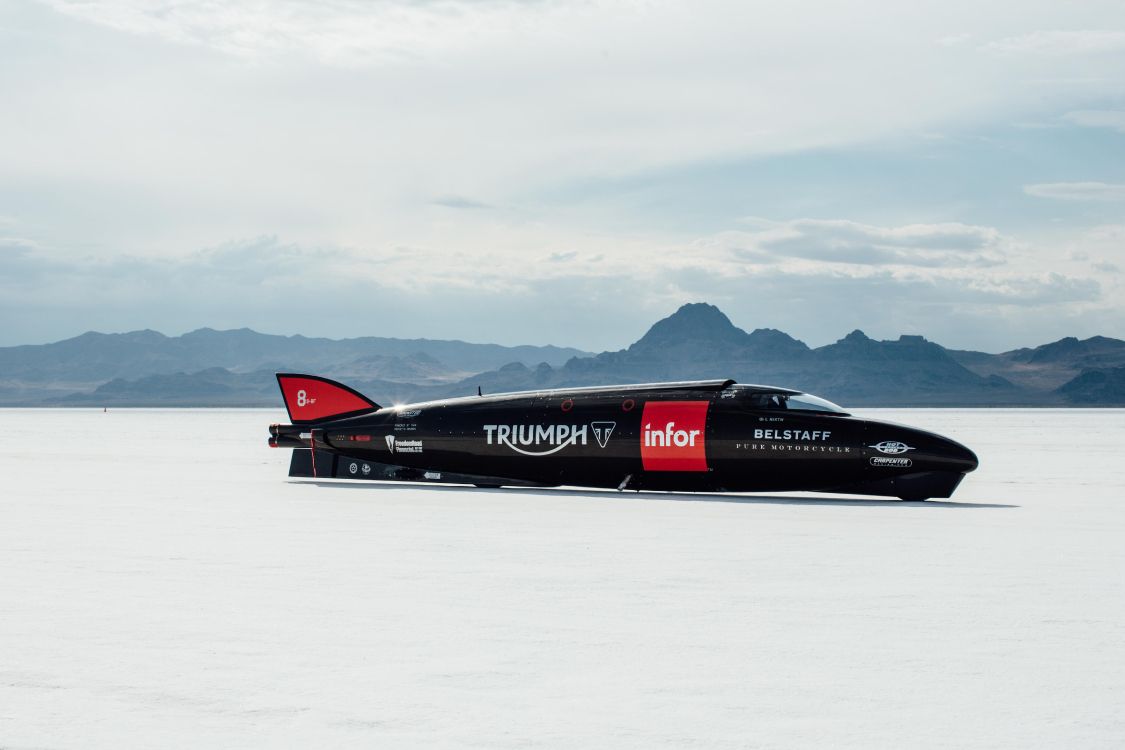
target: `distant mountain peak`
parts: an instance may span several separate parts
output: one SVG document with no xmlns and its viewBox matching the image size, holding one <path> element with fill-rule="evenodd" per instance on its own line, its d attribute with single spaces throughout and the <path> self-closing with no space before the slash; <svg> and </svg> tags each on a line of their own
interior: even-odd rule
<svg viewBox="0 0 1125 750">
<path fill-rule="evenodd" d="M 676 312 L 654 324 L 645 335 L 630 348 L 634 350 L 656 348 L 691 341 L 698 341 L 733 343 L 744 345 L 748 334 L 735 326 L 725 314 L 715 306 L 707 303 L 689 303 L 680 307 Z"/>
<path fill-rule="evenodd" d="M 861 329 L 856 329 L 839 341 L 843 342 L 865 342 L 872 341 Z"/>
</svg>

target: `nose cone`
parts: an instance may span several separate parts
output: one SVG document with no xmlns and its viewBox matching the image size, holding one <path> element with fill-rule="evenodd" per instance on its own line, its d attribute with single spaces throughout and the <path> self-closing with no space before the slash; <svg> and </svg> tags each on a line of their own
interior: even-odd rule
<svg viewBox="0 0 1125 750">
<path fill-rule="evenodd" d="M 975 470 L 979 463 L 976 454 L 965 446 L 942 435 L 901 425 L 871 421 L 866 424 L 866 435 L 872 439 L 868 441 L 868 449 L 874 451 L 876 456 L 903 457 L 903 465 L 917 470 L 967 473 Z M 885 465 L 894 465 L 888 460 Z"/>
<path fill-rule="evenodd" d="M 975 453 L 965 446 L 955 441 L 942 437 L 940 448 L 935 451 L 943 461 L 948 462 L 953 469 L 964 473 L 972 472 L 977 469 L 979 462 Z"/>
</svg>

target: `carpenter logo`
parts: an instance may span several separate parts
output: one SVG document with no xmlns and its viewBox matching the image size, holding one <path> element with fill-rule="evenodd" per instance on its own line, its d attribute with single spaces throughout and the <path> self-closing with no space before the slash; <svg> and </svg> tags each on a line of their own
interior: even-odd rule
<svg viewBox="0 0 1125 750">
<path fill-rule="evenodd" d="M 916 449 L 902 442 L 896 441 L 881 441 L 883 442 L 867 446 L 877 450 L 882 453 L 890 455 L 895 455 Z"/>
<path fill-rule="evenodd" d="M 869 459 L 870 465 L 877 467 L 904 468 L 908 468 L 912 466 L 912 462 L 910 458 L 900 457 L 874 456 Z"/>
<path fill-rule="evenodd" d="M 641 453 L 643 468 L 647 471 L 708 471 L 705 446 L 705 436 L 708 401 L 662 401 L 664 402 L 645 402 L 642 418 Z"/>
</svg>

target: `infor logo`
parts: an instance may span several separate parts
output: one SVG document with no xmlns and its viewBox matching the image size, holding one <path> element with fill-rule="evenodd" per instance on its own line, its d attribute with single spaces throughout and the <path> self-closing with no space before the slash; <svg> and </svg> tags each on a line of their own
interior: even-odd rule
<svg viewBox="0 0 1125 750">
<path fill-rule="evenodd" d="M 666 401 L 662 402 L 646 402 L 642 416 L 641 453 L 643 466 L 646 471 L 708 471 L 705 447 L 705 438 L 708 401 Z"/>
</svg>

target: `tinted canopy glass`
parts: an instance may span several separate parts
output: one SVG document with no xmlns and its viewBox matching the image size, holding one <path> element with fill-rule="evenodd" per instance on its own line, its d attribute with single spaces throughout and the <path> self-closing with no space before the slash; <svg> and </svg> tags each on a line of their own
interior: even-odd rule
<svg viewBox="0 0 1125 750">
<path fill-rule="evenodd" d="M 847 414 L 839 406 L 825 399 L 805 393 L 782 393 L 756 392 L 748 395 L 747 404 L 751 409 L 772 410 L 787 410 L 808 411 L 835 414 Z"/>
</svg>

